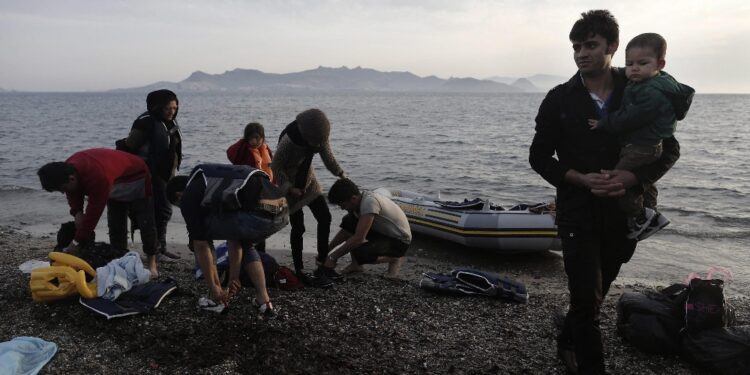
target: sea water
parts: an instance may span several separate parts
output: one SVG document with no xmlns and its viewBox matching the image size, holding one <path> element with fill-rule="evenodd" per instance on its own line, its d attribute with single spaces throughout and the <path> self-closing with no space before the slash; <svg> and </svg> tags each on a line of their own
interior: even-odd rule
<svg viewBox="0 0 750 375">
<path fill-rule="evenodd" d="M 532 170 L 528 163 L 528 149 L 534 133 L 534 118 L 544 94 L 407 94 L 403 93 L 213 94 L 180 94 L 179 121 L 184 139 L 183 175 L 200 162 L 226 162 L 226 148 L 241 137 L 244 125 L 254 120 L 265 125 L 267 141 L 274 150 L 279 132 L 302 110 L 315 107 L 327 112 L 332 124 L 331 144 L 337 159 L 349 177 L 364 188 L 388 187 L 427 193 L 451 199 L 482 197 L 501 205 L 553 201 L 555 190 Z M 750 95 L 697 95 L 686 119 L 678 124 L 676 135 L 681 145 L 681 159 L 659 183 L 659 210 L 672 220 L 667 228 L 640 244 L 633 259 L 623 267 L 621 278 L 676 282 L 692 271 L 703 271 L 712 266 L 730 267 L 736 279 L 730 289 L 744 294 L 750 284 L 750 214 L 746 206 L 750 201 L 750 128 L 744 121 L 750 117 Z M 46 162 L 63 160 L 78 150 L 96 147 L 113 147 L 115 140 L 126 136 L 134 119 L 145 110 L 145 93 L 0 93 L 0 224 L 38 235 L 53 233 L 59 224 L 68 219 L 64 195 L 42 192 L 35 171 Z M 170 241 L 184 242 L 185 235 L 178 209 L 170 227 Z M 316 172 L 325 190 L 335 180 L 316 157 Z M 288 248 L 288 228 L 269 240 L 278 247 Z M 474 251 L 433 240 L 429 246 L 443 247 L 442 251 Z M 308 220 L 306 245 L 314 246 L 314 220 Z M 100 220 L 99 238 L 106 240 L 106 219 Z M 334 216 L 333 231 L 342 212 L 331 206 Z"/>
</svg>

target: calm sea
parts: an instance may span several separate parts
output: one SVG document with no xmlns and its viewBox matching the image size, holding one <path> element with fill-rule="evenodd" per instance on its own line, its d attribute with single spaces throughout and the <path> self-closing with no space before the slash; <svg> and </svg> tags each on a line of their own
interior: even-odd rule
<svg viewBox="0 0 750 375">
<path fill-rule="evenodd" d="M 533 121 L 543 94 L 343 94 L 256 95 L 252 94 L 180 94 L 179 121 L 183 131 L 185 157 L 182 172 L 187 173 L 193 165 L 204 162 L 226 162 L 225 148 L 240 137 L 245 123 L 256 120 L 265 125 L 268 143 L 275 149 L 277 134 L 302 110 L 313 107 L 326 111 L 332 123 L 331 143 L 337 158 L 352 179 L 366 189 L 384 186 L 443 195 L 450 199 L 485 197 L 499 204 L 548 201 L 554 198 L 554 190 L 528 167 L 528 147 L 533 135 Z M 745 294 L 750 281 L 750 214 L 746 207 L 750 200 L 750 128 L 741 121 L 750 117 L 750 95 L 697 95 L 687 119 L 679 124 L 677 136 L 682 146 L 682 158 L 659 183 L 659 206 L 672 222 L 664 231 L 639 245 L 635 258 L 622 269 L 623 278 L 670 282 L 680 280 L 691 271 L 704 271 L 711 266 L 730 267 L 736 280 L 729 290 Z M 63 160 L 79 149 L 113 146 L 116 139 L 126 136 L 133 120 L 145 108 L 145 94 L 101 93 L 14 93 L 0 95 L 0 223 L 36 234 L 48 234 L 66 218 L 66 204 L 62 195 L 42 192 L 34 172 L 45 162 Z M 318 168 L 323 186 L 330 186 L 334 178 Z M 184 229 L 170 229 L 177 241 Z M 174 221 L 178 224 L 182 221 L 177 212 Z M 449 251 L 456 246 L 445 244 Z"/>
</svg>

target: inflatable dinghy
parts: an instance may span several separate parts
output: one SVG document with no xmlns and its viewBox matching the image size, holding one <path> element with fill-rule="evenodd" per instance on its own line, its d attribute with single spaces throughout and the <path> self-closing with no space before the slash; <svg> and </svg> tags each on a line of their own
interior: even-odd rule
<svg viewBox="0 0 750 375">
<path fill-rule="evenodd" d="M 520 204 L 507 209 L 493 204 L 487 200 L 477 199 L 460 202 L 443 201 L 437 198 L 425 196 L 415 192 L 385 188 L 379 188 L 374 191 L 389 198 L 403 210 L 407 217 L 413 232 L 448 240 L 468 247 L 488 249 L 500 253 L 513 253 L 536 252 L 551 250 L 560 250 L 560 243 L 558 238 L 554 215 L 554 203 L 543 203 L 532 205 Z"/>
</svg>

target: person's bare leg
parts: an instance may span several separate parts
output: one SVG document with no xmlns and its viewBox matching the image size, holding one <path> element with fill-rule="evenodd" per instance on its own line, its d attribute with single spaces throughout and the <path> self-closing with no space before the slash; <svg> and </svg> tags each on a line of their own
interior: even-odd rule
<svg viewBox="0 0 750 375">
<path fill-rule="evenodd" d="M 400 275 L 400 269 L 406 259 L 406 256 L 398 257 L 388 257 L 382 256 L 377 258 L 376 263 L 388 263 L 388 270 L 384 277 L 388 279 L 401 280 Z"/>
<path fill-rule="evenodd" d="M 147 260 L 148 264 L 148 268 L 151 274 L 151 279 L 156 279 L 160 276 L 159 275 L 157 264 L 157 256 L 155 255 L 148 255 Z"/>
<path fill-rule="evenodd" d="M 248 263 L 245 267 L 246 272 L 247 272 L 256 291 L 256 298 L 259 304 L 263 304 L 269 302 L 270 298 L 267 291 L 264 272 L 261 261 L 259 260 Z"/>
</svg>

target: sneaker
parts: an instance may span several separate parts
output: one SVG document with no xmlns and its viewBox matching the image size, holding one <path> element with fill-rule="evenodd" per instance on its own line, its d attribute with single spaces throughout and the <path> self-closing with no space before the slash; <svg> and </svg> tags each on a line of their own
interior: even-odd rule
<svg viewBox="0 0 750 375">
<path fill-rule="evenodd" d="M 295 272 L 295 276 L 306 286 L 313 286 L 313 283 L 312 278 L 310 275 L 306 273 L 302 270 L 296 270 Z"/>
<path fill-rule="evenodd" d="M 198 308 L 202 310 L 218 313 L 222 313 L 226 307 L 224 304 L 217 303 L 209 298 L 207 297 L 200 297 L 198 304 Z"/>
<path fill-rule="evenodd" d="M 325 289 L 333 286 L 333 282 L 326 274 L 321 267 L 315 270 L 313 274 L 312 283 L 313 287 L 321 288 Z"/>
<path fill-rule="evenodd" d="M 338 280 L 342 279 L 343 276 L 333 269 L 335 268 L 319 267 L 319 270 L 322 270 L 322 273 L 328 278 L 335 281 Z"/>
<path fill-rule="evenodd" d="M 258 309 L 259 315 L 262 319 L 267 320 L 275 319 L 278 315 L 278 311 L 273 305 L 271 301 L 263 304 L 260 304 L 256 298 L 253 298 L 252 302 L 254 306 Z"/>
<path fill-rule="evenodd" d="M 649 226 L 643 231 L 641 233 L 637 238 L 638 242 L 644 240 L 662 229 L 668 225 L 670 221 L 667 217 L 660 213 L 656 212 L 655 216 L 650 222 Z"/>
<path fill-rule="evenodd" d="M 642 215 L 639 217 L 632 217 L 628 218 L 628 222 L 629 232 L 626 236 L 626 238 L 631 239 L 636 239 L 640 236 L 643 231 L 647 229 L 651 222 L 654 218 L 657 212 L 652 209 L 648 208 L 644 208 Z"/>
</svg>

